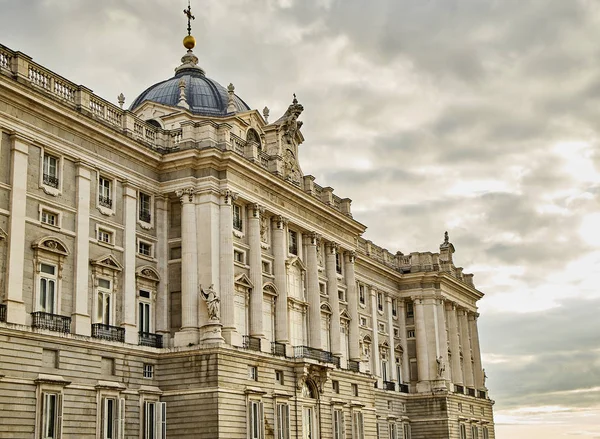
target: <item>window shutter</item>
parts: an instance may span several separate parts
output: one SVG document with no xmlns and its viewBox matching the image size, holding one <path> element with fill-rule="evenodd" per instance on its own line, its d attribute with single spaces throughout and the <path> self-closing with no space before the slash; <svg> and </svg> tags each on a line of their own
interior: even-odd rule
<svg viewBox="0 0 600 439">
<path fill-rule="evenodd" d="M 259 435 L 260 439 L 264 439 L 264 406 L 262 401 L 260 401 L 259 404 Z"/>
<path fill-rule="evenodd" d="M 117 438 L 120 439 L 124 439 L 125 437 L 125 401 L 124 397 L 119 399 L 118 414 L 118 431 Z"/>
<path fill-rule="evenodd" d="M 166 439 L 166 402 L 160 402 L 156 404 L 157 414 L 156 418 L 157 420 L 157 429 L 156 427 L 157 435 L 157 439 Z"/>
<path fill-rule="evenodd" d="M 150 415 L 150 411 L 152 407 L 147 400 L 144 405 L 145 405 L 145 416 L 144 420 L 145 428 L 145 434 L 144 438 L 147 439 L 154 439 L 150 437 L 150 421 L 151 417 Z"/>
<path fill-rule="evenodd" d="M 62 393 L 58 393 L 56 396 L 56 438 L 59 439 L 62 437 L 62 424 L 63 418 L 62 414 L 63 406 L 63 397 Z"/>
</svg>

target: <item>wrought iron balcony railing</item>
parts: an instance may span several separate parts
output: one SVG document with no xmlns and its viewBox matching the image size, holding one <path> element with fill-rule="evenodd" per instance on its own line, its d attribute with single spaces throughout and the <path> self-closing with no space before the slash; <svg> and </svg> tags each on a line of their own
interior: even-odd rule
<svg viewBox="0 0 600 439">
<path fill-rule="evenodd" d="M 469 396 L 476 397 L 476 390 L 473 388 L 467 388 L 467 393 Z"/>
<path fill-rule="evenodd" d="M 163 347 L 163 339 L 162 335 L 153 333 L 145 332 L 139 332 L 139 345 L 143 346 L 159 348 Z"/>
<path fill-rule="evenodd" d="M 455 384 L 454 388 L 454 392 L 457 393 L 464 394 L 464 386 Z"/>
<path fill-rule="evenodd" d="M 151 221 L 151 215 L 149 211 L 141 210 L 139 213 L 139 220 L 143 222 L 150 223 Z"/>
<path fill-rule="evenodd" d="M 110 209 L 112 209 L 112 199 L 108 197 L 100 196 L 99 197 L 99 204 Z"/>
<path fill-rule="evenodd" d="M 334 356 L 332 356 L 331 359 L 331 363 L 334 364 L 335 367 L 339 369 L 341 366 L 341 361 L 340 357 Z"/>
<path fill-rule="evenodd" d="M 339 368 L 340 361 L 338 357 L 334 357 L 331 352 L 326 351 L 319 349 L 314 348 L 307 346 L 294 346 L 294 358 L 306 358 L 315 360 L 320 362 L 327 363 L 335 364 Z"/>
<path fill-rule="evenodd" d="M 388 390 L 395 391 L 396 389 L 396 384 L 395 382 L 387 381 L 383 381 L 383 389 Z"/>
<path fill-rule="evenodd" d="M 42 312 L 31 312 L 32 318 L 32 328 L 46 329 L 52 331 L 59 332 L 67 334 L 70 333 L 71 318 L 66 316 L 58 315 Z"/>
<path fill-rule="evenodd" d="M 286 355 L 286 345 L 283 343 L 276 342 L 272 342 L 271 345 L 271 351 L 272 355 L 285 357 Z"/>
<path fill-rule="evenodd" d="M 43 175 L 43 183 L 48 186 L 55 187 L 53 188 L 58 188 L 59 184 L 59 180 L 58 177 L 45 173 Z"/>
<path fill-rule="evenodd" d="M 92 324 L 92 337 L 95 338 L 107 340 L 112 341 L 124 342 L 125 338 L 125 328 L 119 327 L 98 323 L 94 323 L 96 324 Z"/>
<path fill-rule="evenodd" d="M 404 393 L 409 393 L 409 385 L 407 384 L 403 384 L 399 383 L 398 386 L 398 388 L 399 392 Z"/>
<path fill-rule="evenodd" d="M 246 349 L 256 351 L 261 351 L 261 338 L 245 335 L 243 337 L 243 349 Z"/>
<path fill-rule="evenodd" d="M 5 304 L 0 304 L 0 322 L 6 322 L 7 316 L 7 308 Z"/>
<path fill-rule="evenodd" d="M 360 361 L 348 360 L 348 368 L 350 371 L 359 372 L 360 370 Z"/>
</svg>

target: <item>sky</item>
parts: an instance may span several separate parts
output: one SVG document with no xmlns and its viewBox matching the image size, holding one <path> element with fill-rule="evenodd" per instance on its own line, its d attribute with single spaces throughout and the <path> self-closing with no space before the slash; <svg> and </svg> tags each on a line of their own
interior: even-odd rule
<svg viewBox="0 0 600 439">
<path fill-rule="evenodd" d="M 314 175 L 319 186 L 332 186 L 337 196 L 352 198 L 353 217 L 369 227 L 364 237 L 393 252 L 437 251 L 446 229 L 456 249 L 455 262 L 475 274 L 475 285 L 487 295 L 480 302 L 480 336 L 490 395 L 495 401 L 496 434 L 499 439 L 600 438 L 600 151 L 597 131 L 600 117 L 600 2 L 593 0 L 193 0 L 193 33 L 198 41 L 195 52 L 208 76 L 225 85 L 233 82 L 237 93 L 254 109 L 270 108 L 273 121 L 289 106 L 294 92 L 304 107 L 300 158 L 303 173 Z M 188 5 L 182 0 L 0 0 L 0 43 L 29 55 L 37 62 L 113 102 L 122 91 L 128 104 L 149 85 L 170 77 L 184 52 L 181 43 L 187 25 L 182 10 Z"/>
</svg>

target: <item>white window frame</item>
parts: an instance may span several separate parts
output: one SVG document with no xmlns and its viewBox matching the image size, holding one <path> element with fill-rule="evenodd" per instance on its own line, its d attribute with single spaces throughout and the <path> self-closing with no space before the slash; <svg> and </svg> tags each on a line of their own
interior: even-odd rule
<svg viewBox="0 0 600 439">
<path fill-rule="evenodd" d="M 358 410 L 354 410 L 352 416 L 352 439 L 365 439 L 364 432 L 364 419 L 362 411 Z"/>
<path fill-rule="evenodd" d="M 334 406 L 332 409 L 332 427 L 333 439 L 345 439 L 346 437 L 345 430 L 345 426 L 344 411 L 342 407 L 338 407 Z"/>
<path fill-rule="evenodd" d="M 97 436 L 101 439 L 125 439 L 125 421 L 126 417 L 125 412 L 126 405 L 125 400 L 118 392 L 100 392 L 98 396 L 97 424 Z M 110 419 L 106 416 L 108 412 L 108 407 L 112 400 L 113 405 L 112 412 L 112 419 Z M 109 424 L 111 421 L 112 425 Z"/>
<path fill-rule="evenodd" d="M 143 402 L 143 420 L 142 429 L 143 439 L 166 439 L 166 425 L 167 421 L 166 410 L 166 403 L 157 400 L 145 399 Z"/>
<path fill-rule="evenodd" d="M 403 423 L 403 439 L 411 439 L 412 437 L 411 426 L 409 423 L 405 423 L 404 425 Z"/>
<path fill-rule="evenodd" d="M 97 243 L 102 246 L 111 247 L 111 248 L 115 246 L 116 236 L 116 230 L 99 224 L 96 224 L 96 234 L 95 238 Z M 100 235 L 101 231 L 103 233 L 108 233 L 110 243 L 100 239 Z"/>
<path fill-rule="evenodd" d="M 96 207 L 102 215 L 110 216 L 115 215 L 116 207 L 116 179 L 110 177 L 103 173 L 97 172 L 96 187 L 97 191 L 96 198 Z M 109 207 L 104 205 L 100 203 L 100 197 L 104 196 L 101 192 L 101 179 L 109 183 L 108 198 L 111 202 L 111 206 Z"/>
<path fill-rule="evenodd" d="M 62 155 L 55 152 L 44 147 L 40 148 L 40 152 L 41 150 L 40 159 L 39 182 L 39 186 L 46 194 L 54 196 L 59 196 L 62 192 L 64 176 L 63 167 L 64 169 L 64 159 Z M 56 168 L 55 175 L 49 175 L 58 179 L 57 187 L 44 183 L 44 172 L 46 167 L 45 163 L 46 161 L 45 157 L 52 157 L 56 159 Z"/>
<path fill-rule="evenodd" d="M 143 191 L 138 190 L 137 193 L 136 219 L 138 224 L 144 229 L 147 230 L 152 229 L 154 226 L 155 208 L 154 210 L 155 204 L 155 198 L 153 194 Z M 140 217 L 141 213 L 141 194 L 149 196 L 149 209 L 150 220 L 149 222 L 141 219 Z"/>
<path fill-rule="evenodd" d="M 275 401 L 276 431 L 276 439 L 291 439 L 290 416 L 290 404 L 286 401 Z"/>
<path fill-rule="evenodd" d="M 242 237 L 244 233 L 244 210 L 242 205 L 234 203 L 232 203 L 232 228 L 237 237 Z M 235 221 L 237 216 L 237 222 Z"/>
<path fill-rule="evenodd" d="M 395 422 L 391 421 L 392 422 L 388 422 L 388 427 L 389 439 L 398 439 L 397 425 Z"/>
<path fill-rule="evenodd" d="M 39 214 L 38 220 L 42 226 L 50 228 L 54 230 L 61 229 L 62 225 L 62 218 L 61 211 L 54 209 L 42 204 L 39 204 L 38 212 Z M 47 222 L 43 221 L 44 213 L 50 214 L 56 216 L 56 224 L 51 224 Z"/>
<path fill-rule="evenodd" d="M 39 311 L 55 315 L 59 314 L 59 300 L 60 294 L 59 271 L 59 267 L 57 263 L 44 260 L 39 260 L 37 264 L 38 265 L 36 280 L 37 291 L 36 300 L 36 311 Z M 44 280 L 48 284 L 53 283 L 53 296 L 51 305 L 49 308 L 48 306 L 47 292 L 46 295 L 46 299 L 42 305 L 42 283 Z M 41 271 L 43 265 L 54 268 L 53 274 Z"/>
<path fill-rule="evenodd" d="M 113 325 L 114 319 L 114 309 L 115 305 L 114 294 L 114 280 L 108 276 L 103 276 L 101 275 L 95 279 L 96 293 L 95 295 L 93 323 L 99 323 L 107 325 Z M 108 308 L 109 313 L 107 321 L 105 321 L 106 299 L 109 301 Z M 101 280 L 108 281 L 110 286 L 108 288 L 101 286 Z M 102 310 L 99 309 L 100 296 L 102 296 Z"/>
<path fill-rule="evenodd" d="M 145 259 L 155 260 L 154 259 L 154 243 L 152 242 L 138 237 L 137 240 L 136 251 L 137 255 Z M 140 251 L 140 245 L 142 244 L 147 245 L 149 248 L 149 254 L 145 254 L 141 252 Z"/>
<path fill-rule="evenodd" d="M 414 329 L 410 329 L 408 330 L 407 331 L 407 339 L 412 339 L 416 338 L 416 330 Z"/>
<path fill-rule="evenodd" d="M 41 398 L 40 407 L 41 415 L 40 434 L 41 439 L 60 439 L 62 436 L 62 422 L 63 396 L 62 391 L 41 391 Z M 50 405 L 54 407 L 50 415 Z M 49 417 L 53 418 L 51 424 Z M 49 404 L 52 400 L 53 402 Z"/>
<path fill-rule="evenodd" d="M 249 398 L 247 407 L 248 407 L 247 421 L 248 429 L 248 439 L 264 439 L 265 435 L 264 428 L 264 407 L 262 399 Z"/>
<path fill-rule="evenodd" d="M 364 316 L 359 316 L 359 326 L 366 327 L 368 327 L 368 318 Z"/>
<path fill-rule="evenodd" d="M 143 366 L 143 378 L 148 379 L 153 379 L 154 377 L 154 365 L 149 363 L 144 363 Z"/>
<path fill-rule="evenodd" d="M 271 276 L 272 275 L 273 275 L 272 265 L 271 261 L 266 260 L 262 259 L 264 260 L 261 260 L 261 269 L 263 274 Z M 267 270 L 264 269 L 266 268 Z"/>
<path fill-rule="evenodd" d="M 254 365 L 249 365 L 248 368 L 248 379 L 252 380 L 253 381 L 258 381 L 258 367 Z"/>
<path fill-rule="evenodd" d="M 479 439 L 479 427 L 476 425 L 472 425 L 471 428 L 471 433 L 472 439 Z"/>
</svg>

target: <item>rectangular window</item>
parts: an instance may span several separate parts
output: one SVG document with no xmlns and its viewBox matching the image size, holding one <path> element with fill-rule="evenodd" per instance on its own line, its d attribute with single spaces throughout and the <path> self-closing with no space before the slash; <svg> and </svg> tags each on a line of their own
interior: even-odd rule
<svg viewBox="0 0 600 439">
<path fill-rule="evenodd" d="M 248 366 L 248 378 L 254 381 L 258 381 L 258 374 L 257 367 L 255 366 Z"/>
<path fill-rule="evenodd" d="M 381 370 L 382 380 L 384 381 L 388 381 L 388 362 L 384 360 L 382 360 L 381 363 Z"/>
<path fill-rule="evenodd" d="M 104 177 L 99 177 L 98 201 L 99 205 L 107 208 L 112 209 L 112 202 L 111 181 Z"/>
<path fill-rule="evenodd" d="M 467 439 L 466 432 L 466 427 L 464 424 L 460 424 L 459 429 L 460 435 L 460 439 Z"/>
<path fill-rule="evenodd" d="M 289 411 L 289 405 L 286 403 L 277 403 L 277 439 L 290 439 Z"/>
<path fill-rule="evenodd" d="M 271 263 L 267 261 L 262 261 L 262 272 L 269 275 L 272 274 L 271 269 Z"/>
<path fill-rule="evenodd" d="M 410 338 L 415 338 L 415 330 L 413 329 L 409 330 L 407 330 L 407 338 L 412 339 Z"/>
<path fill-rule="evenodd" d="M 341 257 L 339 253 L 336 253 L 336 271 L 338 274 L 342 274 L 342 268 Z"/>
<path fill-rule="evenodd" d="M 332 380 L 332 387 L 333 393 L 338 394 L 339 394 L 340 390 L 339 383 L 340 382 L 336 380 Z"/>
<path fill-rule="evenodd" d="M 99 228 L 98 231 L 98 238 L 97 236 L 98 241 L 104 243 L 109 244 L 113 244 L 113 233 L 109 231 L 102 229 Z"/>
<path fill-rule="evenodd" d="M 483 427 L 482 431 L 483 435 L 483 439 L 489 439 L 489 434 L 488 429 L 487 427 Z"/>
<path fill-rule="evenodd" d="M 384 323 L 379 322 L 378 325 L 378 331 L 381 333 L 385 333 L 386 331 L 386 327 Z"/>
<path fill-rule="evenodd" d="M 399 338 L 399 330 L 398 328 L 394 328 L 393 331 L 394 337 Z"/>
<path fill-rule="evenodd" d="M 361 284 L 359 284 L 359 301 L 361 305 L 365 305 L 365 286 Z"/>
<path fill-rule="evenodd" d="M 472 426 L 472 439 L 479 439 L 479 430 L 477 426 Z"/>
<path fill-rule="evenodd" d="M 397 439 L 397 427 L 395 423 L 389 423 L 388 430 L 389 428 L 389 439 Z"/>
<path fill-rule="evenodd" d="M 294 255 L 298 255 L 298 243 L 297 232 L 290 230 L 289 229 L 288 236 L 288 249 L 289 253 Z"/>
<path fill-rule="evenodd" d="M 151 333 L 151 304 L 149 303 L 140 301 L 139 303 L 138 328 L 139 332 L 146 333 Z M 143 297 L 141 293 L 150 293 L 148 292 L 140 291 L 140 296 Z"/>
<path fill-rule="evenodd" d="M 56 270 L 56 266 L 42 263 L 40 265 L 40 284 L 39 299 L 38 303 L 40 311 L 52 314 L 56 314 L 57 281 Z"/>
<path fill-rule="evenodd" d="M 263 405 L 262 401 L 250 400 L 249 403 L 249 421 L 248 423 L 250 435 L 249 436 L 250 439 L 264 439 L 263 411 Z"/>
<path fill-rule="evenodd" d="M 345 439 L 344 413 L 342 409 L 334 409 L 333 414 L 333 439 Z"/>
<path fill-rule="evenodd" d="M 410 424 L 404 424 L 404 438 L 402 439 L 411 439 L 411 428 Z"/>
<path fill-rule="evenodd" d="M 392 313 L 393 317 L 397 317 L 397 299 L 392 299 Z"/>
<path fill-rule="evenodd" d="M 275 373 L 275 379 L 278 384 L 283 385 L 284 383 L 284 375 L 283 371 L 279 370 L 276 370 Z"/>
<path fill-rule="evenodd" d="M 354 383 L 352 383 L 351 386 L 352 395 L 355 397 L 358 397 L 359 395 L 358 384 Z"/>
<path fill-rule="evenodd" d="M 151 364 L 147 364 L 146 362 L 143 366 L 143 377 L 146 378 L 150 379 L 153 378 L 154 370 L 154 366 Z"/>
<path fill-rule="evenodd" d="M 44 153 L 43 162 L 43 184 L 55 188 L 59 188 L 59 159 L 56 157 L 46 153 Z"/>
<path fill-rule="evenodd" d="M 361 316 L 359 319 L 360 326 L 366 327 L 367 325 L 367 318 Z"/>
<path fill-rule="evenodd" d="M 138 254 L 145 256 L 152 257 L 152 244 L 151 244 L 142 240 L 138 241 Z"/>
<path fill-rule="evenodd" d="M 402 384 L 402 365 L 399 357 L 396 357 L 395 362 L 396 360 L 396 372 L 397 382 L 400 384 Z"/>
<path fill-rule="evenodd" d="M 234 229 L 239 231 L 243 231 L 243 225 L 242 210 L 241 206 L 237 205 L 234 204 L 232 208 L 233 220 L 233 227 Z"/>
<path fill-rule="evenodd" d="M 234 250 L 234 261 L 240 264 L 245 264 L 245 256 L 244 252 L 240 251 Z"/>
<path fill-rule="evenodd" d="M 101 439 L 120 439 L 124 438 L 125 412 L 125 400 L 122 398 L 120 399 L 116 397 L 102 397 L 101 418 Z"/>
<path fill-rule="evenodd" d="M 156 401 L 145 401 L 144 420 L 144 439 L 166 439 L 166 403 Z"/>
<path fill-rule="evenodd" d="M 110 280 L 98 278 L 97 297 L 96 310 L 95 323 L 101 323 L 105 325 L 112 325 L 112 293 L 111 282 Z"/>
<path fill-rule="evenodd" d="M 344 290 L 338 290 L 338 297 L 340 302 L 346 302 L 346 295 Z"/>
<path fill-rule="evenodd" d="M 382 312 L 383 310 L 384 297 L 383 293 L 379 292 L 377 294 L 377 306 L 378 310 Z"/>
<path fill-rule="evenodd" d="M 51 226 L 58 226 L 58 215 L 45 209 L 42 209 L 40 215 L 40 222 Z"/>
<path fill-rule="evenodd" d="M 62 393 L 42 392 L 41 395 L 42 400 L 41 405 L 41 439 L 57 439 L 61 438 L 62 420 Z"/>
<path fill-rule="evenodd" d="M 138 211 L 139 209 L 138 216 L 139 220 L 146 223 L 151 223 L 152 217 L 151 211 L 152 209 L 151 202 L 152 200 L 151 195 L 142 192 L 138 192 Z"/>
<path fill-rule="evenodd" d="M 414 318 L 414 307 L 413 302 L 408 302 L 406 305 L 406 318 Z"/>
<path fill-rule="evenodd" d="M 355 412 L 354 414 L 353 431 L 353 439 L 364 439 L 364 432 L 363 413 L 361 412 Z"/>
</svg>

